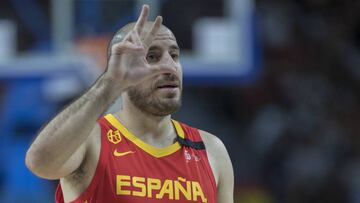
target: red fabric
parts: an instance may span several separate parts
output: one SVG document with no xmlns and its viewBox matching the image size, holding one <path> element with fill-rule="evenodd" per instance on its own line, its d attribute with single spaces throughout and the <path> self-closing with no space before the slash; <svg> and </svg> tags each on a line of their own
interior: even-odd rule
<svg viewBox="0 0 360 203">
<path fill-rule="evenodd" d="M 179 203 L 192 202 L 202 202 L 215 203 L 217 190 L 214 177 L 207 157 L 206 150 L 197 150 L 183 146 L 175 152 L 169 155 L 163 157 L 157 158 L 149 154 L 136 145 L 121 134 L 121 142 L 114 144 L 107 140 L 107 134 L 108 130 L 118 130 L 108 122 L 104 117 L 98 121 L 101 126 L 101 149 L 99 162 L 94 177 L 86 191 L 70 203 L 119 203 L 164 203 L 175 202 Z M 181 124 L 185 134 L 185 137 L 193 141 L 201 141 L 200 133 L 197 129 Z M 60 183 L 56 192 L 56 203 L 63 203 L 63 196 Z M 113 150 L 126 151 L 133 151 L 134 153 L 119 157 L 113 155 Z M 150 181 L 155 179 L 160 182 L 160 189 L 153 188 L 150 193 L 149 186 Z M 186 189 L 186 193 L 179 189 L 179 183 Z M 119 189 L 131 194 L 119 194 Z M 165 193 L 161 195 L 161 190 Z M 204 196 L 199 195 L 203 192 Z M 138 194 L 145 191 L 144 193 Z"/>
</svg>

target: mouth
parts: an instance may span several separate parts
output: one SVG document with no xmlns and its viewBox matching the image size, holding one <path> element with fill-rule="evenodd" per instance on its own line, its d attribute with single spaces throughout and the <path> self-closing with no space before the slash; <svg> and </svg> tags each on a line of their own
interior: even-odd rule
<svg viewBox="0 0 360 203">
<path fill-rule="evenodd" d="M 174 89 L 179 87 L 179 86 L 178 84 L 173 82 L 174 83 L 166 83 L 155 86 L 158 88 L 156 89 Z"/>
</svg>

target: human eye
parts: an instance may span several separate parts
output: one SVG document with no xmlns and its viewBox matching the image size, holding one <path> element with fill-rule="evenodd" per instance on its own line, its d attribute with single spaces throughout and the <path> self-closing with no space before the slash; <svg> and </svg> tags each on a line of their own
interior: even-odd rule
<svg viewBox="0 0 360 203">
<path fill-rule="evenodd" d="M 179 56 L 179 53 L 175 52 L 171 53 L 170 54 L 173 59 L 174 60 L 178 60 Z"/>
<path fill-rule="evenodd" d="M 146 59 L 148 63 L 152 63 L 157 62 L 159 58 L 158 54 L 154 53 L 148 53 L 146 57 Z"/>
</svg>

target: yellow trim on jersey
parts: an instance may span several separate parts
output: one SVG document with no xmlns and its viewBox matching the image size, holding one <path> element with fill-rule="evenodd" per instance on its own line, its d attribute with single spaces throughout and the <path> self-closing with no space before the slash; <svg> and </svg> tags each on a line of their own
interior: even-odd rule
<svg viewBox="0 0 360 203">
<path fill-rule="evenodd" d="M 172 119 L 172 122 L 174 126 L 178 136 L 182 138 L 183 138 L 185 137 L 184 132 L 179 122 L 175 120 Z"/>
<path fill-rule="evenodd" d="M 127 129 L 115 116 L 111 114 L 107 114 L 104 118 L 108 121 L 115 127 L 129 140 L 149 154 L 157 158 L 163 157 L 171 154 L 175 152 L 181 148 L 181 146 L 177 141 L 173 144 L 163 148 L 158 148 L 148 144 L 143 141 L 137 137 L 129 131 Z M 178 122 L 174 120 L 172 120 L 172 122 L 174 126 L 178 136 L 184 138 L 184 132 L 182 128 Z"/>
</svg>

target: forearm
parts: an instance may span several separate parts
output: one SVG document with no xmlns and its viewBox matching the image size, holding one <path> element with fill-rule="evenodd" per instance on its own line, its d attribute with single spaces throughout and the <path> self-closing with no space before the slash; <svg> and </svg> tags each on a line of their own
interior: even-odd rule
<svg viewBox="0 0 360 203">
<path fill-rule="evenodd" d="M 61 167 L 76 151 L 85 141 L 94 127 L 99 116 L 103 114 L 117 97 L 112 90 L 111 82 L 103 77 L 100 77 L 94 85 L 84 94 L 78 99 L 67 107 L 47 124 L 40 132 L 28 150 L 26 158 L 26 163 L 33 172 L 38 173 L 55 170 Z"/>
</svg>

